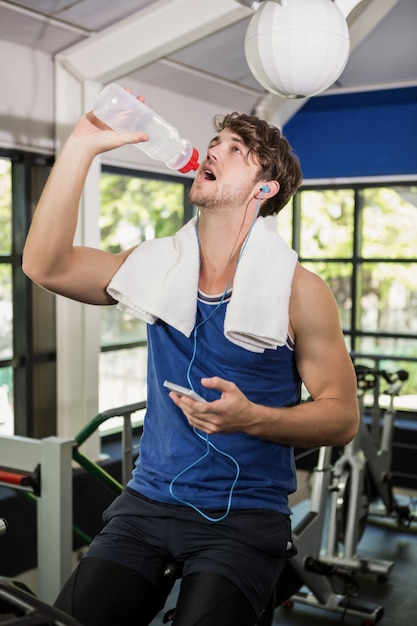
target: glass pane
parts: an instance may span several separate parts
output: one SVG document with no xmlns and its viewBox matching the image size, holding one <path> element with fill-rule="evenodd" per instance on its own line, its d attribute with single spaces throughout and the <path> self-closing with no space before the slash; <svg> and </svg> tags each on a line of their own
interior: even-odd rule
<svg viewBox="0 0 417 626">
<path fill-rule="evenodd" d="M 181 226 L 183 222 L 184 204 L 184 186 L 179 183 L 140 178 L 131 176 L 108 173 L 103 173 L 100 181 L 101 201 L 100 228 L 101 232 L 101 248 L 116 253 L 138 244 L 145 239 L 150 239 L 174 234 Z"/>
<path fill-rule="evenodd" d="M 12 332 L 13 316 L 12 291 L 12 269 L 10 265 L 6 264 L 0 264 L 0 359 L 12 358 L 13 354 Z"/>
<path fill-rule="evenodd" d="M 417 334 L 417 278 L 416 265 L 412 263 L 394 263 L 376 262 L 374 263 L 363 263 L 360 269 L 358 290 L 359 296 L 359 328 L 365 330 L 387 332 Z"/>
<path fill-rule="evenodd" d="M 356 350 L 357 353 L 369 355 L 379 355 L 385 362 L 391 357 L 397 357 L 417 358 L 417 338 L 406 338 L 365 336 L 365 337 L 357 337 Z M 415 387 L 416 382 L 414 379 L 413 383 Z"/>
<path fill-rule="evenodd" d="M 416 258 L 417 254 L 416 249 L 415 235 L 417 231 L 417 187 L 395 187 L 393 188 L 383 188 L 367 189 L 363 191 L 363 233 L 362 256 L 366 258 Z"/>
<path fill-rule="evenodd" d="M 142 341 L 146 341 L 146 323 L 118 310 L 115 306 L 103 307 L 100 312 L 101 324 L 101 346 L 119 345 L 125 343 L 136 343 Z"/>
<path fill-rule="evenodd" d="M 343 329 L 348 330 L 351 328 L 351 311 L 352 305 L 351 286 L 352 264 L 345 262 L 319 262 L 303 263 L 303 266 L 318 275 L 324 280 L 331 290 L 336 299 L 339 311 L 340 321 Z"/>
<path fill-rule="evenodd" d="M 354 196 L 353 190 L 341 190 L 301 191 L 301 222 L 300 245 L 300 256 L 306 258 L 351 258 L 353 251 Z"/>
<path fill-rule="evenodd" d="M 14 418 L 13 395 L 13 371 L 11 367 L 0 368 L 0 435 L 14 435 Z"/>
<path fill-rule="evenodd" d="M 0 254 L 7 255 L 11 254 L 12 248 L 12 206 L 11 183 L 11 160 L 4 158 L 0 158 Z"/>
<path fill-rule="evenodd" d="M 147 347 L 142 347 L 100 353 L 99 362 L 100 389 L 99 398 L 99 412 L 113 408 L 145 400 L 146 398 L 146 382 L 147 378 L 146 371 L 147 351 Z"/>
</svg>

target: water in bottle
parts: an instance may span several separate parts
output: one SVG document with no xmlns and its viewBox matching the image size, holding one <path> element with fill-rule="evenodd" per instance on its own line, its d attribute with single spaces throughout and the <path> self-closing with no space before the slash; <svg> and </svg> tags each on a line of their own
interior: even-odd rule
<svg viewBox="0 0 417 626">
<path fill-rule="evenodd" d="M 199 165 L 198 160 L 199 156 L 198 152 L 189 141 L 180 136 L 178 130 L 127 91 L 117 84 L 113 83 L 103 89 L 94 103 L 93 112 L 97 117 L 115 131 L 122 132 L 131 132 L 142 131 L 148 135 L 149 141 L 132 144 L 154 159 L 164 162 L 169 169 L 177 170 L 183 173 L 198 169 Z"/>
</svg>

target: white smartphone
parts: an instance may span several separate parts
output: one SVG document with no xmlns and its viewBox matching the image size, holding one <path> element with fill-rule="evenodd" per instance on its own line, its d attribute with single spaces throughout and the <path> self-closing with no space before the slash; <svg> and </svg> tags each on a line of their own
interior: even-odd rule
<svg viewBox="0 0 417 626">
<path fill-rule="evenodd" d="M 166 387 L 181 396 L 186 396 L 191 398 L 197 401 L 201 401 L 206 402 L 206 400 L 194 391 L 190 389 L 176 384 L 169 381 L 165 380 L 163 384 Z"/>
</svg>

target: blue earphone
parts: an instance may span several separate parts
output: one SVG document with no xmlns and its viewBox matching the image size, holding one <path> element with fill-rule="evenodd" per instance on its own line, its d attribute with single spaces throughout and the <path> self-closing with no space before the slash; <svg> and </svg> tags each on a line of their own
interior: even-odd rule
<svg viewBox="0 0 417 626">
<path fill-rule="evenodd" d="M 267 185 L 263 185 L 260 189 L 261 192 L 264 193 L 268 193 L 270 191 L 270 187 Z"/>
</svg>

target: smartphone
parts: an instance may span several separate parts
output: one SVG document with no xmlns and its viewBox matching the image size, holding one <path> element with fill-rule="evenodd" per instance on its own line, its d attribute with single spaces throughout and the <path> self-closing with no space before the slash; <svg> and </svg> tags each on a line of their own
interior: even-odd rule
<svg viewBox="0 0 417 626">
<path fill-rule="evenodd" d="M 206 400 L 198 394 L 192 390 L 188 388 L 178 385 L 169 381 L 165 380 L 163 384 L 166 387 L 170 390 L 175 392 L 181 396 L 186 396 L 191 398 L 197 401 L 201 401 L 206 402 Z"/>
</svg>

